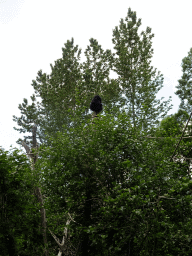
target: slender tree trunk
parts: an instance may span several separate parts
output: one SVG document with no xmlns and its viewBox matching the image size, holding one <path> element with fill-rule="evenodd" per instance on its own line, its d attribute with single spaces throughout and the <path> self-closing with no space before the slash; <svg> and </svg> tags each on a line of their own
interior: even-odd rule
<svg viewBox="0 0 192 256">
<path fill-rule="evenodd" d="M 48 256 L 47 243 L 47 232 L 46 217 L 46 213 L 44 208 L 44 204 L 42 195 L 41 190 L 39 187 L 36 187 L 35 190 L 35 195 L 36 195 L 38 200 L 40 204 L 41 219 L 42 229 L 42 233 L 44 245 L 45 248 L 44 249 L 45 256 Z"/>
<path fill-rule="evenodd" d="M 44 255 L 47 256 L 49 255 L 47 247 L 47 232 L 46 217 L 46 213 L 44 207 L 43 197 L 41 191 L 42 190 L 38 187 L 37 186 L 34 190 L 34 194 L 36 195 L 37 199 L 40 204 L 41 210 L 40 208 L 41 215 L 42 233 L 44 245 Z M 23 140 L 22 144 L 24 147 L 26 151 L 28 156 L 32 161 L 32 170 L 33 172 L 35 168 L 35 164 L 37 160 L 37 153 L 33 153 L 25 142 Z M 32 149 L 34 148 L 35 149 L 37 148 L 37 144 L 36 133 L 37 128 L 36 123 L 33 127 L 32 132 L 32 140 L 33 142 Z"/>
</svg>

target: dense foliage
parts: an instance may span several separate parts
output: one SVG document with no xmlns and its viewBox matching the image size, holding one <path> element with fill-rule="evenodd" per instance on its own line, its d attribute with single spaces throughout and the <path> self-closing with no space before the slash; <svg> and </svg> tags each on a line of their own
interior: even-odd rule
<svg viewBox="0 0 192 256">
<path fill-rule="evenodd" d="M 28 255 L 39 255 L 42 251 L 42 242 L 40 221 L 40 217 L 37 204 L 33 194 L 33 182 L 34 180 L 31 174 L 30 166 L 25 155 L 21 155 L 16 149 L 9 153 L 6 151 L 0 150 L 0 242 L 0 255 L 4 256 L 11 255 L 9 256 Z"/>
<path fill-rule="evenodd" d="M 73 219 L 69 227 L 71 235 L 70 242 L 78 250 L 79 255 L 173 255 L 177 254 L 186 255 L 192 251 L 191 244 L 191 210 L 191 196 L 192 182 L 189 176 L 186 164 L 170 162 L 170 157 L 174 148 L 167 144 L 160 149 L 158 141 L 147 139 L 146 134 L 138 135 L 131 126 L 126 114 L 118 116 L 118 122 L 109 115 L 96 120 L 94 125 L 90 125 L 64 133 L 58 134 L 58 138 L 52 141 L 52 147 L 42 150 L 42 160 L 37 169 L 47 167 L 41 176 L 43 190 L 47 198 L 46 203 L 48 223 L 56 233 L 61 235 L 69 212 Z M 172 144 L 176 146 L 176 140 L 172 138 Z"/>
</svg>

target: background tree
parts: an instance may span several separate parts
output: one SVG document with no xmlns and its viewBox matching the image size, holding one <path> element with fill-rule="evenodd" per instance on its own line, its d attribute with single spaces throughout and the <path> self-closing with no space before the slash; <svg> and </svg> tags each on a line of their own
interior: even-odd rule
<svg viewBox="0 0 192 256">
<path fill-rule="evenodd" d="M 176 86 L 177 90 L 175 93 L 179 97 L 181 101 L 180 106 L 180 108 L 185 110 L 189 115 L 192 110 L 191 105 L 192 107 L 192 47 L 188 53 L 188 56 L 183 58 L 182 60 L 182 64 L 181 65 L 183 73 L 182 77 L 178 81 L 179 84 Z"/>
<path fill-rule="evenodd" d="M 84 98 L 80 95 L 81 91 L 79 91 L 79 84 L 81 84 L 81 80 L 80 65 L 78 61 L 80 58 L 81 50 L 78 49 L 78 46 L 74 46 L 74 42 L 73 37 L 71 41 L 68 40 L 63 49 L 62 47 L 62 58 L 55 61 L 55 66 L 51 65 L 52 70 L 50 76 L 40 70 L 36 79 L 32 83 L 35 93 L 31 98 L 32 100 L 32 105 L 28 105 L 26 98 L 23 104 L 18 106 L 21 111 L 22 115 L 23 116 L 19 117 L 13 116 L 18 125 L 23 128 L 14 128 L 21 132 L 30 132 L 34 124 L 37 124 L 38 127 L 37 134 L 40 139 L 40 143 L 45 142 L 45 134 L 55 134 L 56 131 L 62 130 L 62 125 L 66 123 L 70 126 L 71 125 L 71 121 L 70 117 L 73 117 L 74 113 L 81 112 L 76 109 L 78 105 L 79 98 Z M 37 98 L 41 98 L 38 103 Z"/>
<path fill-rule="evenodd" d="M 154 34 L 151 34 L 151 28 L 147 27 L 145 32 L 143 30 L 139 36 L 138 30 L 141 25 L 141 18 L 137 22 L 136 12 L 134 12 L 129 8 L 125 20 L 121 19 L 119 27 L 115 27 L 113 31 L 113 37 L 112 41 L 114 45 L 114 49 L 116 50 L 115 56 L 114 69 L 118 76 L 118 81 L 126 98 L 126 104 L 128 107 L 128 112 L 131 116 L 134 127 L 139 126 L 142 128 L 146 128 L 158 123 L 158 119 L 165 116 L 171 107 L 168 107 L 170 100 L 160 103 L 160 100 L 156 100 L 156 95 L 163 85 L 163 76 L 158 72 L 150 65 L 152 56 L 153 56 L 152 41 Z"/>
</svg>

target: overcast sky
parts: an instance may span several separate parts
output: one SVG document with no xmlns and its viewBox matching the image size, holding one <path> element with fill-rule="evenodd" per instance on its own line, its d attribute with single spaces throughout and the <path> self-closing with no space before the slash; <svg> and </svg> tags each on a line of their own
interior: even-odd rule
<svg viewBox="0 0 192 256">
<path fill-rule="evenodd" d="M 99 0 L 95 1 L 87 0 L 75 0 L 71 1 L 59 0 L 52 1 L 48 0 L 0 0 L 0 110 L 0 144 L 4 149 L 9 150 L 11 144 L 15 147 L 19 147 L 15 142 L 21 135 L 12 128 L 17 124 L 11 120 L 13 115 L 20 116 L 18 105 L 23 102 L 23 98 L 29 99 L 33 93 L 32 80 L 36 80 L 37 72 L 41 69 L 48 74 L 50 71 L 50 63 L 54 64 L 54 61 L 62 57 L 62 48 L 68 39 L 74 38 L 74 45 L 78 44 L 82 51 L 82 55 L 89 42 L 90 37 L 96 38 L 104 49 L 112 49 L 112 30 L 118 25 L 121 18 L 125 19 L 129 7 L 137 13 L 137 17 L 142 19 L 141 30 L 145 30 L 147 26 L 151 27 L 154 34 L 153 42 L 154 56 L 151 64 L 164 75 L 164 86 L 159 96 L 163 96 L 168 100 L 168 96 L 172 96 L 173 109 L 168 113 L 171 114 L 177 112 L 180 101 L 178 97 L 174 94 L 175 88 L 182 74 L 181 65 L 182 58 L 186 57 L 192 45 L 192 36 L 191 29 L 192 21 L 190 0 L 177 1 L 171 0 L 120 0 L 116 1 L 108 0 Z"/>
</svg>

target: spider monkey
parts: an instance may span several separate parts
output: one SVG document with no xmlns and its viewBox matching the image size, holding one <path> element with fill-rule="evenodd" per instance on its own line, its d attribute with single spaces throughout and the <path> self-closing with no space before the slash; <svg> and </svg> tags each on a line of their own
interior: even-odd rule
<svg viewBox="0 0 192 256">
<path fill-rule="evenodd" d="M 90 105 L 90 109 L 96 113 L 96 115 L 103 110 L 102 109 L 101 97 L 97 95 L 97 96 L 94 97 Z"/>
</svg>

